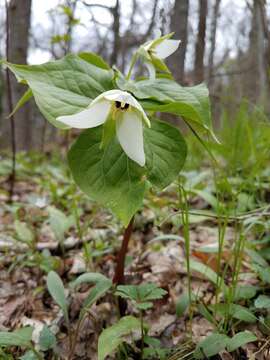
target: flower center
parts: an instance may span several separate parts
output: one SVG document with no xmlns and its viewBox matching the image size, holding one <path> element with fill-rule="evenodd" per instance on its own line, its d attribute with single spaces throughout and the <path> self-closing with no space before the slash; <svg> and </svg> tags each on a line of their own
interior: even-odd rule
<svg viewBox="0 0 270 360">
<path fill-rule="evenodd" d="M 122 103 L 119 101 L 115 101 L 115 104 L 116 108 L 123 110 L 127 110 L 129 108 L 129 104 L 127 103 Z"/>
</svg>

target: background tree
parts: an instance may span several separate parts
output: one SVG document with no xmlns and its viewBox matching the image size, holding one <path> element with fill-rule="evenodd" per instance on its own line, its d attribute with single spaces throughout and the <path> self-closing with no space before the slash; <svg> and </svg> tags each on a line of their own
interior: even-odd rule
<svg viewBox="0 0 270 360">
<path fill-rule="evenodd" d="M 9 19 L 9 34 L 10 38 L 9 43 L 9 52 L 8 56 L 10 61 L 14 63 L 23 64 L 27 64 L 27 59 L 29 39 L 30 22 L 31 16 L 31 0 L 19 1 L 15 0 L 11 0 L 8 5 Z M 17 148 L 20 150 L 28 150 L 31 148 L 32 138 L 32 131 L 31 106 L 28 104 L 20 109 L 16 115 L 15 128 L 15 137 Z M 13 75 L 11 82 L 13 101 L 15 105 L 23 94 L 25 90 L 17 81 Z M 3 141 L 1 145 L 8 146 L 9 143 L 10 133 L 9 121 L 7 120 L 2 122 L 1 129 Z"/>
<path fill-rule="evenodd" d="M 216 36 L 219 13 L 219 12 L 221 1 L 222 0 L 215 0 L 213 8 L 212 18 L 211 22 L 210 33 L 210 41 L 209 39 L 210 44 L 210 48 L 208 60 L 208 82 L 209 86 L 211 85 L 213 78 L 212 78 L 214 67 L 214 59 L 216 44 Z"/>
<path fill-rule="evenodd" d="M 169 63 L 174 74 L 176 78 L 180 83 L 184 83 L 184 74 L 185 66 L 186 52 L 188 41 L 188 22 L 189 4 L 189 0 L 183 0 L 181 1 L 175 0 L 174 5 L 172 9 L 171 19 L 171 23 L 170 25 L 171 31 L 175 33 L 175 39 L 181 39 L 180 49 L 169 58 Z"/>
<path fill-rule="evenodd" d="M 195 83 L 199 83 L 203 81 L 204 79 L 204 59 L 205 49 L 206 27 L 207 9 L 208 1 L 206 0 L 199 0 L 199 18 L 197 36 L 195 48 L 194 71 L 194 81 Z"/>
</svg>

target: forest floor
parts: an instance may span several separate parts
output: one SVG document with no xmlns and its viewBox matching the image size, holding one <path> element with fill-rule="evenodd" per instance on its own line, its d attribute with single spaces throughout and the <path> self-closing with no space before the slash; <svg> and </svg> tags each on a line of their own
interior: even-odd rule
<svg viewBox="0 0 270 360">
<path fill-rule="evenodd" d="M 253 341 L 245 342 L 242 337 L 234 352 L 216 342 L 216 355 L 205 358 L 228 360 L 233 359 L 269 359 L 270 315 L 270 271 L 269 168 L 264 161 L 257 172 L 241 170 L 229 171 L 223 156 L 223 170 L 217 174 L 202 156 L 190 161 L 181 175 L 180 181 L 185 190 L 185 201 L 179 196 L 179 184 L 174 184 L 161 193 L 150 192 L 146 197 L 143 208 L 136 216 L 125 268 L 126 284 L 153 283 L 167 291 L 165 297 L 156 301 L 151 309 L 144 311 L 144 321 L 148 326 L 147 336 L 160 340 L 158 348 L 166 350 L 163 355 L 151 355 L 153 359 L 194 359 L 193 351 L 199 343 L 213 333 L 233 337 L 237 333 L 253 335 Z M 25 326 L 33 326 L 33 343 L 38 343 L 42 327 L 46 324 L 57 337 L 57 344 L 54 349 L 41 352 L 45 359 L 67 359 L 69 354 L 68 331 L 62 312 L 51 297 L 46 287 L 46 276 L 52 269 L 59 274 L 64 283 L 69 304 L 70 327 L 75 329 L 82 304 L 89 293 L 90 286 L 86 284 L 74 291 L 67 285 L 84 272 L 98 272 L 112 279 L 123 232 L 122 226 L 110 213 L 91 201 L 76 188 L 61 155 L 19 154 L 13 203 L 8 202 L 9 183 L 6 177 L 10 170 L 9 160 L 2 156 L 0 170 L 0 331 L 12 331 Z M 117 322 L 118 316 L 115 298 L 109 293 L 92 306 L 79 331 L 73 359 L 97 359 L 97 349 L 98 337 L 103 329 Z M 24 347 L 0 347 L 0 359 L 31 359 L 24 354 Z M 136 343 L 129 343 L 126 357 L 119 352 L 116 359 L 141 358 L 136 355 Z M 139 315 L 133 303 L 128 301 L 126 314 Z M 204 349 L 213 345 L 212 337 Z"/>
</svg>

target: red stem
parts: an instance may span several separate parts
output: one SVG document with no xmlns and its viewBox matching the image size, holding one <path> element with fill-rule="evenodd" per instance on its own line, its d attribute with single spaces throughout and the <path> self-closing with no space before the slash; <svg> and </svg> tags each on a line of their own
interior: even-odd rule
<svg viewBox="0 0 270 360">
<path fill-rule="evenodd" d="M 124 232 L 124 235 L 120 250 L 118 254 L 117 261 L 114 278 L 113 279 L 113 283 L 117 285 L 126 283 L 125 282 L 124 271 L 126 254 L 127 252 L 129 242 L 132 232 L 134 218 L 133 216 Z"/>
</svg>

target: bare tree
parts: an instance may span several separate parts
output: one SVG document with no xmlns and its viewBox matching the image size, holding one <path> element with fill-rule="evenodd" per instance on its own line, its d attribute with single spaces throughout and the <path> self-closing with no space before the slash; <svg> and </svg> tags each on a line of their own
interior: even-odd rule
<svg viewBox="0 0 270 360">
<path fill-rule="evenodd" d="M 262 20 L 262 11 L 264 7 L 264 0 L 253 0 L 252 11 L 252 22 L 250 34 L 249 45 L 249 64 L 252 69 L 250 76 L 250 99 L 255 102 L 263 100 L 265 94 L 267 79 L 267 71 L 265 59 L 265 33 Z"/>
<path fill-rule="evenodd" d="M 210 87 L 212 80 L 214 62 L 214 57 L 216 45 L 216 34 L 218 21 L 220 5 L 221 4 L 221 0 L 215 0 L 212 17 L 210 33 L 210 49 L 208 61 L 208 84 Z"/>
<path fill-rule="evenodd" d="M 194 79 L 195 83 L 199 83 L 203 81 L 204 79 L 204 61 L 205 45 L 206 25 L 207 9 L 208 1 L 206 0 L 199 0 L 199 17 L 198 30 L 195 49 L 194 73 Z"/>
<path fill-rule="evenodd" d="M 9 21 L 9 42 L 8 57 L 10 62 L 21 64 L 26 64 L 27 60 L 28 44 L 31 10 L 31 0 L 26 0 L 22 1 L 18 0 L 11 0 L 8 5 Z M 27 104 L 17 112 L 15 122 L 15 140 L 18 149 L 27 150 L 31 148 L 31 120 L 29 116 L 30 112 L 30 106 Z M 22 96 L 26 89 L 19 84 L 13 75 L 11 81 L 11 85 L 13 98 L 13 102 L 16 103 Z M 1 145 L 5 146 L 8 145 L 9 139 L 10 137 L 8 125 L 8 120 L 3 122 L 1 129 L 3 141 Z"/>
<path fill-rule="evenodd" d="M 189 4 L 189 0 L 175 0 L 171 20 L 171 26 L 170 24 L 171 31 L 175 33 L 175 38 L 181 40 L 180 49 L 172 55 L 169 59 L 169 64 L 173 72 L 176 79 L 181 82 L 184 82 L 184 72 L 186 52 L 188 40 L 188 22 Z"/>
<path fill-rule="evenodd" d="M 113 47 L 111 55 L 110 61 L 112 65 L 116 65 L 117 63 L 118 53 L 120 49 L 121 45 L 120 30 L 120 7 L 119 0 L 116 0 L 115 6 L 114 6 L 111 10 L 113 17 L 113 24 L 112 28 L 113 34 Z"/>
</svg>

